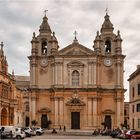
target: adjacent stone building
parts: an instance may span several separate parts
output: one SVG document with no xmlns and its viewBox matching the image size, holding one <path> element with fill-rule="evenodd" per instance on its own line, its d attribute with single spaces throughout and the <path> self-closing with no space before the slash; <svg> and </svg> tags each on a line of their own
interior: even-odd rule
<svg viewBox="0 0 140 140">
<path fill-rule="evenodd" d="M 130 101 L 129 110 L 129 120 L 130 128 L 133 129 L 140 130 L 140 65 L 138 65 L 136 70 L 131 74 L 128 80 L 129 82 L 129 97 Z"/>
<path fill-rule="evenodd" d="M 8 64 L 6 58 L 5 54 L 4 56 L 3 46 L 3 42 L 1 42 L 0 47 L 1 45 L 0 54 L 0 125 L 20 125 L 20 121 L 22 120 L 18 119 L 21 117 L 22 111 L 22 104 L 21 106 L 22 95 L 17 92 L 15 84 L 14 76 L 14 72 L 12 75 L 8 73 Z"/>
<path fill-rule="evenodd" d="M 30 125 L 34 119 L 42 127 L 48 127 L 48 124 L 51 122 L 52 127 L 59 128 L 61 124 L 61 126 L 65 126 L 69 129 L 90 129 L 106 127 L 110 129 L 113 128 L 120 127 L 120 125 L 124 123 L 124 93 L 125 91 L 123 83 L 124 67 L 123 69 L 125 55 L 123 55 L 121 45 L 122 41 L 119 30 L 116 35 L 113 31 L 114 30 L 113 25 L 110 20 L 108 14 L 106 13 L 104 21 L 101 28 L 100 33 L 98 30 L 94 41 L 93 42 L 93 49 L 90 49 L 79 43 L 76 35 L 72 43 L 64 48 L 63 49 L 59 48 L 58 41 L 55 34 L 51 29 L 48 23 L 48 19 L 45 15 L 39 29 L 39 33 L 37 36 L 33 32 L 33 37 L 31 43 L 32 44 L 31 51 L 31 55 L 28 57 L 30 62 L 30 87 L 28 88 L 29 98 L 29 121 Z"/>
</svg>

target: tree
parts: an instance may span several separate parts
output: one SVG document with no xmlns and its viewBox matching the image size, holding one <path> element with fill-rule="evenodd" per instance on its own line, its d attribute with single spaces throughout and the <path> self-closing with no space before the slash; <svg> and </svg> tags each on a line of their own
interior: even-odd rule
<svg viewBox="0 0 140 140">
<path fill-rule="evenodd" d="M 36 120 L 32 120 L 32 122 L 31 120 L 32 126 L 36 126 L 37 125 L 37 121 Z"/>
</svg>

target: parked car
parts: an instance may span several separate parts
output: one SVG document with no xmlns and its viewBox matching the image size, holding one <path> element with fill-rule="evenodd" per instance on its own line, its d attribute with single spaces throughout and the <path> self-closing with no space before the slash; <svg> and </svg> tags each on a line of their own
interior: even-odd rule
<svg viewBox="0 0 140 140">
<path fill-rule="evenodd" d="M 29 127 L 24 127 L 26 128 L 23 128 L 25 133 L 26 133 L 27 136 L 32 136 L 36 135 L 36 131 L 35 131 Z"/>
<path fill-rule="evenodd" d="M 14 135 L 13 133 L 13 138 L 19 139 L 23 139 L 27 136 L 26 135 L 22 128 L 17 128 L 16 126 L 15 131 Z"/>
<path fill-rule="evenodd" d="M 31 132 L 26 129 L 24 127 L 22 128 L 26 135 L 26 137 L 31 137 Z"/>
<path fill-rule="evenodd" d="M 117 136 L 117 138 L 121 139 L 125 139 L 125 134 L 126 134 L 128 130 L 121 130 L 121 131 Z"/>
<path fill-rule="evenodd" d="M 44 132 L 42 128 L 40 127 L 36 127 L 38 128 L 34 128 L 34 129 L 36 133 L 36 135 L 42 135 Z"/>
<path fill-rule="evenodd" d="M 110 133 L 110 136 L 113 138 L 117 138 L 122 132 L 119 128 L 114 130 Z"/>
<path fill-rule="evenodd" d="M 8 138 L 12 138 L 10 139 L 14 138 L 19 139 L 24 139 L 26 136 L 24 131 L 20 128 L 13 126 L 0 126 L 0 127 L 2 130 L 1 134 L 2 132 L 1 137 L 6 139 Z"/>
<path fill-rule="evenodd" d="M 135 139 L 140 139 L 140 131 L 137 131 L 133 134 L 132 134 L 131 138 L 132 140 Z"/>
<path fill-rule="evenodd" d="M 131 137 L 134 133 L 135 135 L 136 130 L 128 130 L 125 134 L 125 138 L 127 139 L 131 139 Z"/>
<path fill-rule="evenodd" d="M 6 139 L 6 134 L 4 132 L 4 127 L 1 127 L 0 130 L 0 139 Z"/>
</svg>

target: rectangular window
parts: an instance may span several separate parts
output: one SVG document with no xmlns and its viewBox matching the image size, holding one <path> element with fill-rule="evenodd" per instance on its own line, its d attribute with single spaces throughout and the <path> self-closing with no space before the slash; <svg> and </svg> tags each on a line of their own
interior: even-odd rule
<svg viewBox="0 0 140 140">
<path fill-rule="evenodd" d="M 140 112 L 140 103 L 138 104 L 137 105 L 137 112 Z"/>
<path fill-rule="evenodd" d="M 132 122 L 132 129 L 134 129 L 134 124 L 135 122 L 133 117 Z"/>
<path fill-rule="evenodd" d="M 2 84 L 2 97 L 7 98 L 8 98 L 8 93 L 9 89 L 8 85 L 4 84 Z"/>
<path fill-rule="evenodd" d="M 134 94 L 135 90 L 133 86 L 132 91 L 132 97 L 134 97 Z"/>
<path fill-rule="evenodd" d="M 135 107 L 133 104 L 132 109 L 132 113 L 134 113 L 134 109 Z"/>
<path fill-rule="evenodd" d="M 126 108 L 124 111 L 124 114 L 126 117 L 127 113 Z"/>
<path fill-rule="evenodd" d="M 26 105 L 25 111 L 29 112 L 29 105 Z"/>
<path fill-rule="evenodd" d="M 140 128 L 140 119 L 138 119 L 138 128 Z"/>
<path fill-rule="evenodd" d="M 138 84 L 138 95 L 140 95 L 140 84 Z"/>
</svg>

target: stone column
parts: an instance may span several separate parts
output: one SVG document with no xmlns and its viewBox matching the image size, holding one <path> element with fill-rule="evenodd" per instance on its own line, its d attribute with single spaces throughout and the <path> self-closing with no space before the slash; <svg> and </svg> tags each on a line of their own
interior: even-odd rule
<svg viewBox="0 0 140 140">
<path fill-rule="evenodd" d="M 95 98 L 97 97 L 93 98 L 93 126 L 97 126 L 97 98 Z"/>
<path fill-rule="evenodd" d="M 121 77 L 124 75 L 121 75 L 121 63 L 119 58 L 117 61 L 117 87 L 120 87 L 121 85 Z"/>
<path fill-rule="evenodd" d="M 88 119 L 87 117 L 88 121 L 88 126 L 92 126 L 92 99 L 90 97 L 88 100 L 88 110 L 87 108 L 88 112 Z"/>
<path fill-rule="evenodd" d="M 55 97 L 54 102 L 55 112 L 54 110 L 55 116 L 54 114 L 55 118 L 55 125 L 58 125 L 58 106 L 59 108 L 58 102 L 58 98 L 56 98 Z"/>
<path fill-rule="evenodd" d="M 63 73 L 62 69 L 63 71 L 62 67 L 63 69 L 62 65 L 63 67 L 62 63 L 63 64 L 62 62 L 57 62 L 57 75 L 58 73 L 57 78 L 57 83 L 58 85 L 62 85 L 63 84 L 62 81 L 62 71 Z"/>
<path fill-rule="evenodd" d="M 95 86 L 96 82 L 96 63 L 93 63 L 93 83 Z"/>
<path fill-rule="evenodd" d="M 6 107 L 7 113 L 6 120 L 6 124 L 10 125 L 10 120 L 9 116 L 11 116 L 9 114 L 10 112 L 8 108 L 9 107 Z"/>
<path fill-rule="evenodd" d="M 117 103 L 117 110 L 116 111 L 117 117 L 116 122 L 117 120 L 117 127 L 120 127 L 121 121 L 121 99 L 119 97 L 116 99 Z"/>
<path fill-rule="evenodd" d="M 54 63 L 51 65 L 52 69 L 52 85 L 56 84 L 55 83 L 55 67 Z"/>
<path fill-rule="evenodd" d="M 36 120 L 36 97 L 34 93 L 32 96 L 31 94 L 31 110 L 30 110 L 32 113 L 32 120 L 30 121 L 35 120 Z"/>
<path fill-rule="evenodd" d="M 55 85 L 57 85 L 57 71 L 58 71 L 57 67 L 57 63 L 55 63 Z"/>
<path fill-rule="evenodd" d="M 36 67 L 37 66 L 35 58 L 31 58 L 33 59 L 30 61 L 31 65 L 30 63 L 31 71 L 30 69 L 31 77 L 31 85 L 32 87 L 36 87 L 36 80 L 37 76 Z"/>
<path fill-rule="evenodd" d="M 88 84 L 91 85 L 92 83 L 92 73 L 91 66 L 91 62 L 88 62 Z"/>
<path fill-rule="evenodd" d="M 60 125 L 63 125 L 64 123 L 64 103 L 63 98 L 60 98 L 59 106 L 60 110 L 59 108 L 60 112 L 59 113 L 60 121 Z"/>
</svg>

